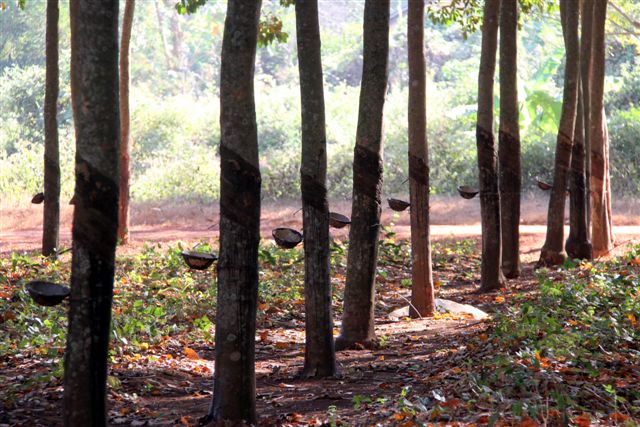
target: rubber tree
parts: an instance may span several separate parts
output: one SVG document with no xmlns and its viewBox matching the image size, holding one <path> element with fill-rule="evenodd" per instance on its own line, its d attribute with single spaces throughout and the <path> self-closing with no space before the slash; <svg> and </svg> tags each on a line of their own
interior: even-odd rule
<svg viewBox="0 0 640 427">
<path fill-rule="evenodd" d="M 500 9 L 500 0 L 485 0 L 483 13 L 482 42 L 478 83 L 478 107 L 476 131 L 476 138 L 478 157 L 480 199 L 481 205 L 482 240 L 481 277 L 480 292 L 486 292 L 500 289 L 504 283 L 504 276 L 501 270 L 501 228 L 500 199 L 498 181 L 498 157 L 493 128 L 494 117 L 493 110 L 493 94 L 496 60 L 498 25 L 498 17 Z"/>
<path fill-rule="evenodd" d="M 585 153 L 584 140 L 585 136 L 584 119 L 584 99 L 581 88 L 579 88 L 576 120 L 571 159 L 571 164 L 569 181 L 570 205 L 570 230 L 569 235 L 565 243 L 565 249 L 568 256 L 574 259 L 592 259 L 592 246 L 588 236 L 588 219 L 587 215 L 588 197 L 586 176 Z"/>
<path fill-rule="evenodd" d="M 592 31 L 591 60 L 591 72 L 590 121 L 591 175 L 592 239 L 594 256 L 600 256 L 608 254 L 613 247 L 613 239 L 611 221 L 611 196 L 608 181 L 609 170 L 608 165 L 608 135 L 604 110 L 605 45 L 605 29 L 608 0 L 594 0 Z"/>
<path fill-rule="evenodd" d="M 518 0 L 502 0 L 500 11 L 500 65 L 499 69 L 500 87 L 499 159 L 499 169 L 500 177 L 499 181 L 502 243 L 502 271 L 507 278 L 518 278 L 520 273 L 519 238 L 521 178 L 521 164 L 519 120 L 517 69 L 517 44 Z"/>
<path fill-rule="evenodd" d="M 429 176 L 428 145 L 426 133 L 426 82 L 424 48 L 424 0 L 409 0 L 407 20 L 409 81 L 408 121 L 409 143 L 409 180 L 410 184 L 412 267 L 412 284 L 410 313 L 412 317 L 434 316 L 435 302 L 432 269 L 429 220 Z"/>
<path fill-rule="evenodd" d="M 218 271 L 215 355 L 214 393 L 209 413 L 202 419 L 202 423 L 256 424 L 255 370 L 255 338 L 258 283 L 258 249 L 259 241 L 261 177 L 259 166 L 257 130 L 253 79 L 261 1 L 253 0 L 228 0 L 221 56 L 220 113 L 221 140 L 220 145 L 220 249 Z"/>
<path fill-rule="evenodd" d="M 63 417 L 65 426 L 107 426 L 106 396 L 107 362 L 114 277 L 118 203 L 118 165 L 120 132 L 118 90 L 118 0 L 72 0 L 70 4 L 71 50 L 71 91 L 76 140 L 75 171 L 75 205 L 72 230 L 73 246 L 70 304 L 68 318 L 68 330 L 64 364 L 64 394 Z"/>
<path fill-rule="evenodd" d="M 123 245 L 129 241 L 130 183 L 130 156 L 129 152 L 130 128 L 129 85 L 129 68 L 130 44 L 135 6 L 135 0 L 127 0 L 125 6 L 123 17 L 120 51 L 120 103 L 121 133 L 120 162 L 120 181 L 118 238 Z"/>
<path fill-rule="evenodd" d="M 320 32 L 318 17 L 318 0 L 297 0 L 295 4 L 298 60 L 300 78 L 302 135 L 301 180 L 305 267 L 304 291 L 305 301 L 305 357 L 303 377 L 326 377 L 335 375 L 336 368 L 331 300 L 332 291 L 330 277 L 329 214 L 326 185 L 327 164 L 325 114 Z"/>
<path fill-rule="evenodd" d="M 59 91 L 59 53 L 58 49 L 59 39 L 58 23 L 59 19 L 59 5 L 58 0 L 47 0 L 46 13 L 46 31 L 45 39 L 46 65 L 44 113 L 44 202 L 42 256 L 56 255 L 59 243 L 60 211 L 60 173 L 57 107 Z"/>
<path fill-rule="evenodd" d="M 549 202 L 545 243 L 542 248 L 538 265 L 552 266 L 562 264 L 566 258 L 566 254 L 563 249 L 564 239 L 564 219 L 566 195 L 576 121 L 578 98 L 580 56 L 578 31 L 579 25 L 579 1 L 561 0 L 560 5 L 566 56 L 566 63 L 564 77 L 563 101 L 556 146 L 554 166 L 554 179 Z"/>
<path fill-rule="evenodd" d="M 341 333 L 336 340 L 336 349 L 371 347 L 375 345 L 374 315 L 375 281 L 380 223 L 383 170 L 382 152 L 383 146 L 383 113 L 388 77 L 389 25 L 390 5 L 389 0 L 366 0 L 364 10 L 363 63 L 356 141 L 354 152 L 353 173 L 352 221 L 349 236 L 349 246 L 347 262 L 347 272 Z"/>
<path fill-rule="evenodd" d="M 590 127 L 591 119 L 591 83 L 592 79 L 591 66 L 591 51 L 593 32 L 593 14 L 594 0 L 581 0 L 581 24 L 580 47 L 580 77 L 581 85 L 583 125 L 585 160 L 585 176 L 587 196 L 587 237 L 591 240 L 591 207 L 590 203 L 591 197 L 591 135 Z"/>
</svg>

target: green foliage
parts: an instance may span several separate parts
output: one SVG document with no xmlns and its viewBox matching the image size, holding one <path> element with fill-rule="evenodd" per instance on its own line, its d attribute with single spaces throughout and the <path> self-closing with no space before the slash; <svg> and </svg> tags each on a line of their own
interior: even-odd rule
<svg viewBox="0 0 640 427">
<path fill-rule="evenodd" d="M 570 408 L 579 411 L 582 405 L 595 396 L 608 403 L 612 411 L 622 402 L 631 413 L 639 411 L 640 394 L 636 389 L 627 387 L 620 363 L 632 366 L 640 364 L 640 330 L 637 319 L 640 314 L 640 283 L 634 263 L 639 261 L 630 254 L 627 258 L 609 265 L 582 262 L 574 270 L 568 270 L 552 279 L 545 276 L 541 276 L 541 296 L 536 302 L 524 301 L 513 310 L 498 319 L 494 334 L 494 344 L 510 350 L 483 362 L 483 366 L 491 367 L 474 379 L 475 388 L 482 398 L 499 401 L 508 396 L 525 406 L 546 407 L 562 412 Z M 579 378 L 602 385 L 600 390 L 589 387 L 580 388 L 578 392 L 566 392 Z"/>
<path fill-rule="evenodd" d="M 640 193 L 640 183 L 637 178 L 640 174 L 640 107 L 636 107 L 626 111 L 619 112 L 611 118 L 609 125 L 610 145 L 610 168 L 612 191 L 621 194 L 631 194 L 636 195 Z"/>
</svg>

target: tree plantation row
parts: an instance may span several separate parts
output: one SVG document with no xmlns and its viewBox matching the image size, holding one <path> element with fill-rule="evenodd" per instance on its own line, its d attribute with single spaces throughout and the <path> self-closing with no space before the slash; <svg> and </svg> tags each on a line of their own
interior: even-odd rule
<svg viewBox="0 0 640 427">
<path fill-rule="evenodd" d="M 537 7 L 543 10 L 550 5 L 543 1 L 487 0 L 483 3 L 453 1 L 447 6 L 428 6 L 422 0 L 394 3 L 398 9 L 392 13 L 390 0 L 364 1 L 362 68 L 352 169 L 352 202 L 350 219 L 330 215 L 327 194 L 327 131 L 318 0 L 279 1 L 283 7 L 294 7 L 301 110 L 300 179 L 303 226 L 294 243 L 304 240 L 304 290 L 305 336 L 303 378 L 336 377 L 336 351 L 374 348 L 377 344 L 374 320 L 384 169 L 384 107 L 389 87 L 390 29 L 396 13 L 407 14 L 408 104 L 406 108 L 409 201 L 393 200 L 399 209 L 411 208 L 411 294 L 409 312 L 414 319 L 435 316 L 435 302 L 429 214 L 430 172 L 427 133 L 427 65 L 425 59 L 425 19 L 459 22 L 466 31 L 482 24 L 475 131 L 478 175 L 477 187 L 460 184 L 461 196 L 480 198 L 482 233 L 479 293 L 492 292 L 509 286 L 506 280 L 521 276 L 520 211 L 522 184 L 517 41 L 520 14 Z M 136 1 L 126 0 L 121 26 L 118 0 L 71 0 L 70 7 L 71 50 L 70 81 L 76 145 L 72 259 L 67 341 L 65 353 L 63 419 L 67 426 L 106 425 L 107 370 L 117 243 L 128 243 L 130 167 L 129 55 Z M 228 0 L 220 56 L 219 230 L 220 234 L 217 273 L 214 391 L 209 412 L 199 420 L 202 425 L 257 424 L 255 359 L 256 317 L 258 306 L 262 172 L 260 162 L 254 80 L 257 46 L 285 40 L 278 19 L 262 20 L 260 0 Z M 604 101 L 606 0 L 560 0 L 559 9 L 566 54 L 563 95 L 551 183 L 539 182 L 550 189 L 545 242 L 537 266 L 556 267 L 571 259 L 587 260 L 609 254 L 613 248 L 608 132 Z M 43 256 L 59 256 L 60 200 L 61 187 L 57 115 L 59 91 L 58 0 L 47 0 L 44 184 Z M 350 223 L 341 334 L 333 339 L 330 220 Z M 179 0 L 177 12 L 197 14 L 207 0 Z M 494 130 L 494 86 L 499 62 L 499 128 Z M 570 207 L 570 232 L 565 241 L 563 224 L 566 200 Z M 190 254 L 211 265 L 216 256 Z"/>
</svg>

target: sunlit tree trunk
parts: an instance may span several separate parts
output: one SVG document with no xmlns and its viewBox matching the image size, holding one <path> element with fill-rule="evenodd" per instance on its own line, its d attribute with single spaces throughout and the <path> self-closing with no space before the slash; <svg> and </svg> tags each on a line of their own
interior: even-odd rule
<svg viewBox="0 0 640 427">
<path fill-rule="evenodd" d="M 567 0 L 561 0 L 560 4 L 564 39 L 566 50 L 566 62 L 564 78 L 563 103 L 556 145 L 553 186 L 549 202 L 546 237 L 541 253 L 538 265 L 558 265 L 565 261 L 566 255 L 563 249 L 564 237 L 564 214 L 569 171 L 575 127 L 577 108 L 579 80 L 579 41 L 578 37 L 579 17 L 579 5 L 577 1 Z"/>
<path fill-rule="evenodd" d="M 435 302 L 433 281 L 429 221 L 429 177 L 428 146 L 426 132 L 426 84 L 424 46 L 424 0 L 408 0 L 408 38 L 409 92 L 408 115 L 409 145 L 409 172 L 411 212 L 412 280 L 411 305 L 410 313 L 412 317 L 433 316 L 435 309 Z"/>
<path fill-rule="evenodd" d="M 336 341 L 336 350 L 363 346 L 369 347 L 375 344 L 374 318 L 375 281 L 380 223 L 383 170 L 382 154 L 383 142 L 383 111 L 388 79 L 389 27 L 390 0 L 366 0 L 364 9 L 363 68 L 359 106 L 358 122 L 353 164 L 353 186 L 352 221 L 349 236 L 349 246 L 343 318 L 341 334 Z"/>
<path fill-rule="evenodd" d="M 120 106 L 121 132 L 120 165 L 119 225 L 118 228 L 118 237 L 123 244 L 127 243 L 129 239 L 129 206 L 130 169 L 129 165 L 130 161 L 129 149 L 130 127 L 129 92 L 129 51 L 135 5 L 135 0 L 127 0 L 126 3 L 123 18 L 120 52 Z"/>
<path fill-rule="evenodd" d="M 592 37 L 591 96 L 590 112 L 591 116 L 590 126 L 591 142 L 591 171 L 592 233 L 593 255 L 597 257 L 608 254 L 613 247 L 613 242 L 611 225 L 610 204 L 611 198 L 609 193 L 608 178 L 608 134 L 606 128 L 606 119 L 603 100 L 604 94 L 605 59 L 605 29 L 607 6 L 608 0 L 594 0 Z"/>
<path fill-rule="evenodd" d="M 305 361 L 303 371 L 304 377 L 325 377 L 334 375 L 336 370 L 331 299 L 332 292 L 330 278 L 329 215 L 326 185 L 326 174 L 327 164 L 325 118 L 320 32 L 318 18 L 318 0 L 297 0 L 295 4 L 301 99 L 302 121 L 301 187 L 303 206 L 303 225 L 305 260 Z"/>
<path fill-rule="evenodd" d="M 70 4 L 71 44 L 71 88 L 76 140 L 75 174 L 76 178 L 75 205 L 72 234 L 73 246 L 70 305 L 64 375 L 64 404 L 63 417 L 65 426 L 107 426 L 106 398 L 107 361 L 115 264 L 115 257 L 118 211 L 118 168 L 120 133 L 118 91 L 118 0 L 72 0 Z"/>
<path fill-rule="evenodd" d="M 498 179 L 498 156 L 493 129 L 494 122 L 493 105 L 493 95 L 496 60 L 498 25 L 499 21 L 500 0 L 485 0 L 482 33 L 482 43 L 478 83 L 478 107 L 476 131 L 476 139 L 478 155 L 479 181 L 481 205 L 482 239 L 481 279 L 480 291 L 485 292 L 498 289 L 504 284 L 504 277 L 501 270 L 501 230 L 500 203 Z"/>
<path fill-rule="evenodd" d="M 521 176 L 521 162 L 517 78 L 517 25 L 518 17 L 517 8 L 518 4 L 517 0 L 502 0 L 500 19 L 500 111 L 499 152 L 500 178 L 499 182 L 502 243 L 502 271 L 507 278 L 517 278 L 520 274 L 519 239 Z"/>
<path fill-rule="evenodd" d="M 259 167 L 257 131 L 253 81 L 259 16 L 261 2 L 254 0 L 228 0 L 221 59 L 220 113 L 221 138 L 220 149 L 221 176 L 220 221 L 220 257 L 218 265 L 218 283 L 215 344 L 214 395 L 209 413 L 202 421 L 233 425 L 256 423 L 255 368 L 255 338 L 258 283 L 258 250 L 259 242 L 261 177 Z"/>
<path fill-rule="evenodd" d="M 45 136 L 44 169 L 44 206 L 42 256 L 55 255 L 59 244 L 60 202 L 60 174 L 57 105 L 59 91 L 58 38 L 59 5 L 57 0 L 47 0 L 46 23 L 46 77 L 44 111 L 44 132 Z"/>
<path fill-rule="evenodd" d="M 580 68 L 582 94 L 584 147 L 585 155 L 585 177 L 587 196 L 587 238 L 591 239 L 591 151 L 591 88 L 592 75 L 591 70 L 591 56 L 594 0 L 582 0 L 581 9 Z"/>
</svg>

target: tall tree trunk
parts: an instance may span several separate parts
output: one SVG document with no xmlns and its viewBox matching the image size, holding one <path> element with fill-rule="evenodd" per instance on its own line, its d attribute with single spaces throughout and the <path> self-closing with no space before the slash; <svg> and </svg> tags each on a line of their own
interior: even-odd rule
<svg viewBox="0 0 640 427">
<path fill-rule="evenodd" d="M 356 142 L 353 163 L 353 186 L 352 221 L 349 236 L 349 244 L 343 318 L 341 334 L 336 341 L 336 350 L 359 346 L 368 347 L 375 345 L 374 315 L 375 285 L 381 208 L 381 195 L 383 175 L 382 149 L 383 145 L 383 113 L 388 77 L 389 27 L 390 4 L 389 0 L 366 0 L 364 11 L 363 64 Z"/>
<path fill-rule="evenodd" d="M 566 52 L 566 64 L 564 78 L 563 101 L 562 110 L 556 146 L 554 172 L 554 180 L 549 203 L 546 238 L 541 253 L 538 265 L 545 265 L 549 266 L 562 264 L 566 257 L 563 248 L 565 202 L 575 126 L 577 109 L 579 78 L 579 41 L 578 37 L 579 17 L 579 5 L 577 1 L 561 0 L 560 4 L 563 30 Z"/>
<path fill-rule="evenodd" d="M 493 128 L 493 94 L 497 46 L 498 18 L 501 0 L 485 0 L 482 33 L 482 43 L 478 84 L 478 107 L 476 133 L 476 138 L 478 155 L 479 181 L 481 204 L 482 243 L 481 278 L 480 292 L 485 292 L 498 289 L 504 284 L 504 277 L 501 270 L 501 226 L 500 201 L 498 183 L 498 173 L 497 152 Z"/>
<path fill-rule="evenodd" d="M 433 284 L 429 221 L 429 175 L 428 146 L 426 132 L 426 87 L 424 45 L 424 0 L 409 0 L 408 7 L 408 38 L 409 92 L 408 112 L 410 196 L 411 208 L 412 283 L 411 302 L 411 308 L 410 312 L 412 317 L 433 316 L 435 309 L 434 289 Z"/>
<path fill-rule="evenodd" d="M 304 377 L 322 377 L 333 376 L 336 372 L 331 296 L 332 292 L 330 277 L 329 218 L 326 184 L 327 157 L 326 152 L 325 109 L 324 103 L 320 32 L 318 18 L 318 0 L 297 0 L 295 5 L 301 99 L 302 125 L 301 188 L 302 192 L 305 264 L 305 361 L 303 371 Z"/>
<path fill-rule="evenodd" d="M 502 0 L 500 19 L 500 127 L 499 131 L 500 201 L 502 241 L 502 271 L 507 278 L 517 278 L 520 274 L 519 239 L 521 177 L 521 163 L 518 102 L 517 79 L 517 25 L 518 17 L 517 8 L 518 4 L 517 0 Z"/>
<path fill-rule="evenodd" d="M 46 78 L 44 112 L 45 151 L 44 156 L 44 206 L 42 256 L 55 255 L 58 248 L 59 240 L 60 205 L 60 172 L 57 112 L 57 106 L 59 90 L 58 38 L 59 5 L 57 0 L 47 0 L 46 23 Z"/>
<path fill-rule="evenodd" d="M 577 115 L 576 120 L 571 160 L 570 183 L 570 232 L 564 247 L 569 257 L 581 259 L 592 259 L 592 247 L 588 236 L 587 209 L 588 201 L 585 170 L 584 129 L 584 98 L 579 87 L 578 94 Z"/>
<path fill-rule="evenodd" d="M 130 168 L 129 167 L 130 160 L 129 149 L 130 127 L 129 90 L 129 56 L 132 27 L 135 8 L 135 0 L 127 0 L 126 3 L 123 18 L 120 52 L 120 103 L 121 135 L 120 158 L 120 184 L 118 225 L 118 237 L 123 244 L 128 243 L 129 237 Z"/>
<path fill-rule="evenodd" d="M 106 401 L 107 362 L 114 274 L 118 207 L 118 166 L 120 133 L 118 91 L 118 0 L 72 0 L 70 6 L 71 40 L 71 82 L 76 141 L 76 173 L 75 206 L 72 231 L 73 247 L 70 306 L 64 375 L 64 423 L 68 426 L 103 426 L 107 424 Z"/>
<path fill-rule="evenodd" d="M 220 257 L 218 265 L 218 287 L 215 344 L 216 355 L 213 398 L 210 411 L 202 422 L 228 420 L 232 423 L 256 423 L 255 370 L 255 337 L 258 284 L 258 248 L 260 237 L 260 202 L 261 180 L 259 165 L 257 131 L 253 81 L 259 16 L 261 2 L 257 0 L 228 0 L 221 59 L 220 114 L 221 137 L 220 150 L 221 173 L 220 228 Z"/>
<path fill-rule="evenodd" d="M 591 119 L 590 123 L 591 145 L 592 231 L 593 255 L 597 257 L 608 254 L 613 247 L 610 212 L 607 205 L 611 202 L 607 184 L 608 167 L 607 163 L 608 153 L 608 147 L 603 97 L 604 93 L 605 61 L 605 29 L 607 5 L 607 0 L 594 0 L 592 42 L 592 60 L 591 103 L 590 107 Z"/>
<path fill-rule="evenodd" d="M 594 0 L 582 0 L 581 9 L 582 9 L 581 22 L 580 57 L 580 71 L 583 102 L 583 127 L 585 159 L 585 177 L 587 196 L 587 238 L 591 239 L 591 144 L 591 84 L 592 80 L 591 63 L 593 16 Z"/>
</svg>

